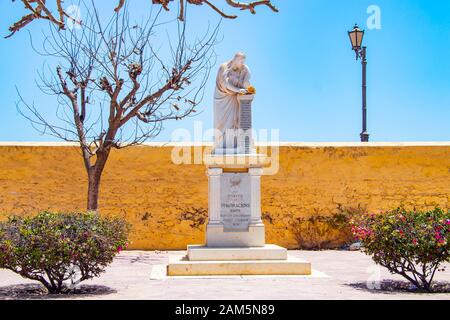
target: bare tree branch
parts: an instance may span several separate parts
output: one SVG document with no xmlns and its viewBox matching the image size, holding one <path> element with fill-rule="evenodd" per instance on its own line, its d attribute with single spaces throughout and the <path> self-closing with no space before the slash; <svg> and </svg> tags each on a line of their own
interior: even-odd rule
<svg viewBox="0 0 450 320">
<path fill-rule="evenodd" d="M 21 0 L 27 12 L 21 19 L 16 22 L 9 28 L 10 34 L 5 38 L 8 38 L 35 20 L 48 20 L 62 30 L 66 28 L 66 19 L 74 20 L 74 18 L 69 15 L 63 7 L 63 0 L 53 0 L 55 5 L 58 16 L 56 17 L 45 0 Z M 262 0 L 246 2 L 231 0 L 224 0 L 227 5 L 233 8 L 250 11 L 254 15 L 256 12 L 255 8 L 259 6 L 265 6 L 274 12 L 280 11 L 272 4 L 271 0 Z M 185 13 L 185 2 L 191 5 L 207 5 L 223 17 L 229 19 L 234 19 L 238 16 L 227 14 L 210 0 L 176 0 L 179 4 L 179 20 L 183 22 Z M 160 5 L 165 11 L 170 11 L 170 2 L 174 2 L 174 0 L 152 0 L 152 5 Z M 115 9 L 115 12 L 119 12 L 129 0 L 118 0 L 118 3 Z M 16 2 L 16 0 L 12 0 L 12 2 Z M 81 21 L 76 22 L 81 23 Z"/>
</svg>

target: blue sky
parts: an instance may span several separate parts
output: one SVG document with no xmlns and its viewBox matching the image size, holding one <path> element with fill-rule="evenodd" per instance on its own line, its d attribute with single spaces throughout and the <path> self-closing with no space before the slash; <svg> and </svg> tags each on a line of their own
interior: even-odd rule
<svg viewBox="0 0 450 320">
<path fill-rule="evenodd" d="M 357 22 L 366 29 L 365 43 L 368 47 L 368 85 L 369 131 L 372 141 L 450 141 L 450 1 L 446 0 L 272 0 L 281 9 L 278 15 L 261 7 L 256 16 L 241 11 L 237 20 L 222 21 L 221 34 L 224 38 L 215 49 L 218 55 L 218 64 L 231 58 L 236 51 L 244 51 L 248 56 L 247 62 L 252 72 L 252 82 L 258 91 L 254 106 L 254 124 L 257 129 L 279 129 L 282 141 L 358 141 L 361 128 L 361 67 L 350 48 L 347 32 Z M 28 101 L 33 101 L 50 115 L 55 102 L 41 93 L 36 87 L 35 80 L 46 59 L 36 54 L 30 46 L 28 32 L 22 31 L 9 40 L 0 39 L 0 93 L 2 113 L 0 120 L 0 141 L 54 141 L 55 138 L 39 135 L 18 113 L 15 106 L 18 99 L 16 85 Z M 173 130 L 182 127 L 193 131 L 194 121 L 202 121 L 205 128 L 212 127 L 212 104 L 216 70 L 214 70 L 207 86 L 205 98 L 201 105 L 202 112 L 194 118 L 165 124 L 165 130 L 155 141 L 169 141 Z M 199 33 L 209 22 L 216 23 L 219 17 L 206 8 L 195 7 L 189 13 L 191 31 Z M 23 15 L 21 4 L 1 1 L 0 33 L 6 35 L 8 26 Z M 368 30 L 366 21 L 370 17 L 366 9 L 371 5 L 377 5 L 381 10 L 381 30 Z M 42 32 L 48 27 L 46 22 L 37 22 L 29 28 L 35 43 L 42 39 Z M 149 5 L 149 0 L 133 0 L 132 16 L 139 20 L 141 12 Z M 98 1 L 103 13 L 112 11 L 114 4 L 109 1 Z"/>
</svg>

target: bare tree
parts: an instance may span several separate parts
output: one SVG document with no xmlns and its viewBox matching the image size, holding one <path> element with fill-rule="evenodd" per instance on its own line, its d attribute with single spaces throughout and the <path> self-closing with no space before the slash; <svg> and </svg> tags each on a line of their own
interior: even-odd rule
<svg viewBox="0 0 450 320">
<path fill-rule="evenodd" d="M 50 1 L 57 12 L 57 14 L 53 14 L 51 7 L 48 5 L 46 0 L 20 0 L 24 5 L 27 14 L 12 25 L 8 30 L 12 33 L 6 37 L 11 37 L 15 32 L 19 31 L 34 20 L 48 20 L 61 29 L 65 29 L 66 19 L 75 19 L 69 15 L 63 7 L 63 0 L 56 0 Z M 259 6 L 266 6 L 276 13 L 278 10 L 271 2 L 271 0 L 262 0 L 247 2 L 242 2 L 234 0 L 224 0 L 227 5 L 233 8 L 250 11 L 254 15 L 256 12 L 255 8 Z M 184 17 L 184 10 L 186 3 L 192 5 L 206 5 L 208 6 L 225 18 L 234 19 L 238 17 L 235 15 L 230 15 L 226 13 L 216 5 L 212 4 L 212 0 L 176 0 L 179 4 L 180 12 L 178 18 L 183 21 Z M 152 4 L 162 6 L 166 11 L 170 11 L 170 3 L 175 1 L 173 0 L 152 0 Z M 115 9 L 116 12 L 120 11 L 129 0 L 117 0 L 118 3 Z M 11 0 L 14 2 L 17 0 Z"/>
<path fill-rule="evenodd" d="M 173 19 L 171 25 L 177 25 L 171 32 L 176 34 L 176 41 L 161 39 L 162 28 L 171 26 L 158 22 L 162 8 L 141 25 L 131 25 L 126 6 L 107 23 L 103 23 L 93 3 L 84 24 L 78 29 L 58 31 L 54 26 L 39 52 L 49 57 L 58 59 L 58 64 L 52 67 L 51 76 L 47 76 L 45 71 L 40 74 L 40 88 L 44 93 L 54 96 L 57 102 L 56 115 L 59 120 L 54 123 L 33 104 L 28 104 L 22 97 L 17 109 L 41 132 L 55 136 L 66 141 L 76 142 L 80 145 L 81 153 L 88 178 L 88 193 L 87 210 L 97 210 L 101 177 L 112 149 L 119 149 L 140 144 L 146 140 L 157 136 L 161 131 L 164 122 L 171 120 L 180 120 L 193 114 L 203 94 L 203 89 L 214 61 L 213 45 L 215 45 L 218 27 L 208 30 L 202 38 L 190 41 L 186 31 L 186 22 Z M 166 44 L 165 48 L 157 48 L 161 44 Z"/>
</svg>

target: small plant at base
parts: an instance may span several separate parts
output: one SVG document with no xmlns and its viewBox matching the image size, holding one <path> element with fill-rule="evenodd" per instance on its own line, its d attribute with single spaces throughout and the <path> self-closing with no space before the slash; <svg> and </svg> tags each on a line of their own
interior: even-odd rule
<svg viewBox="0 0 450 320">
<path fill-rule="evenodd" d="M 408 280 L 417 288 L 432 293 L 432 283 L 436 272 L 445 269 L 443 263 L 450 261 L 450 211 L 446 212 L 439 208 L 429 211 L 408 211 L 400 208 L 386 213 L 361 216 L 357 221 L 352 221 L 352 231 L 357 240 L 361 241 L 365 253 L 371 256 L 376 263 L 388 269 L 391 273 L 401 275 Z"/>
<path fill-rule="evenodd" d="M 350 222 L 352 218 L 357 216 L 362 213 L 360 208 L 355 209 L 351 208 L 343 208 L 339 205 L 338 209 L 338 213 L 334 213 L 327 215 L 320 214 L 319 210 L 315 210 L 315 214 L 313 216 L 307 217 L 294 218 L 291 224 L 291 230 L 298 244 L 298 248 L 304 250 L 338 249 L 344 245 L 347 246 L 352 243 L 353 239 Z"/>
<path fill-rule="evenodd" d="M 12 217 L 6 222 L 0 223 L 0 268 L 11 270 L 25 278 L 41 282 L 51 294 L 61 294 L 71 290 L 65 283 L 70 280 L 73 285 L 75 276 L 77 283 L 99 276 L 112 261 L 116 254 L 127 247 L 127 237 L 129 228 L 126 222 L 121 219 L 100 217 L 97 213 L 59 213 L 43 212 L 34 217 Z"/>
</svg>

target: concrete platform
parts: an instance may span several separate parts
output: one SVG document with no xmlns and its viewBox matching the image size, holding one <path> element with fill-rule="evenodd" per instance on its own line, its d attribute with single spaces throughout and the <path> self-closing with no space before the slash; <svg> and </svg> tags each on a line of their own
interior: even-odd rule
<svg viewBox="0 0 450 320">
<path fill-rule="evenodd" d="M 213 248 L 200 245 L 189 245 L 187 249 L 188 261 L 231 261 L 254 260 L 287 260 L 288 256 L 286 249 L 276 245 L 266 245 L 263 247 L 237 248 Z"/>
<path fill-rule="evenodd" d="M 167 269 L 168 276 L 208 276 L 215 275 L 219 276 L 232 275 L 311 275 L 312 271 L 310 263 L 301 259 L 288 256 L 287 260 L 252 260 L 230 261 L 189 261 L 187 256 L 179 255 L 169 256 L 169 263 Z"/>
</svg>

